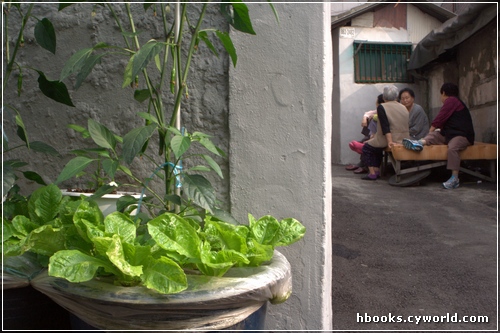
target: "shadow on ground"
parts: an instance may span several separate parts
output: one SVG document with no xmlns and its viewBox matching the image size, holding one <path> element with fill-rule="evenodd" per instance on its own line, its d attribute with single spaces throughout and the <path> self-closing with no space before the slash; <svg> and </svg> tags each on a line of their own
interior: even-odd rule
<svg viewBox="0 0 500 333">
<path fill-rule="evenodd" d="M 333 165 L 333 259 L 333 326 L 335 330 L 496 330 L 498 322 L 497 277 L 498 267 L 497 243 L 498 229 L 498 184 L 486 182 L 465 174 L 460 175 L 461 185 L 457 190 L 443 190 L 440 184 L 450 176 L 445 168 L 437 168 L 417 186 L 399 187 L 389 185 L 390 170 L 384 177 L 375 181 L 360 180 L 361 176 L 345 170 L 343 165 Z"/>
</svg>

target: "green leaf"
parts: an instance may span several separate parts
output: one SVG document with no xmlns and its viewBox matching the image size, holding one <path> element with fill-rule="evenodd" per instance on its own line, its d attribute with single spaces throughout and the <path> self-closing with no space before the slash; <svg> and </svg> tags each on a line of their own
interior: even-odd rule
<svg viewBox="0 0 500 333">
<path fill-rule="evenodd" d="M 181 131 L 178 129 L 174 127 L 170 126 L 169 126 L 167 130 L 175 135 L 181 136 L 183 135 Z"/>
<path fill-rule="evenodd" d="M 117 233 L 112 236 L 112 241 L 110 246 L 106 252 L 108 258 L 114 265 L 117 268 L 124 274 L 131 277 L 140 277 L 143 273 L 142 266 L 136 266 L 132 265 L 127 261 L 120 237 Z"/>
<path fill-rule="evenodd" d="M 15 120 L 17 127 L 17 134 L 20 139 L 26 143 L 28 148 L 29 148 L 28 134 L 27 133 L 24 123 L 20 114 L 18 110 L 16 109 L 14 109 L 16 113 Z"/>
<path fill-rule="evenodd" d="M 115 150 L 116 146 L 116 140 L 114 135 L 108 128 L 103 125 L 92 119 L 88 119 L 88 127 L 90 135 L 93 140 L 98 146 L 109 149 Z"/>
<path fill-rule="evenodd" d="M 250 18 L 248 12 L 248 8 L 245 4 L 240 1 L 233 0 L 230 5 L 228 4 L 221 4 L 221 10 L 225 15 L 231 25 L 237 30 L 246 33 L 254 35 L 256 34 L 253 29 Z M 232 6 L 232 10 L 231 12 L 230 6 Z"/>
<path fill-rule="evenodd" d="M 250 262 L 248 264 L 249 266 L 253 266 L 255 267 L 260 265 L 265 262 L 269 261 L 273 258 L 274 252 L 274 246 L 270 245 L 265 245 L 261 244 L 254 239 L 250 238 L 247 241 L 248 252 L 246 255 Z"/>
<path fill-rule="evenodd" d="M 201 253 L 202 255 L 202 263 L 197 263 L 196 266 L 203 274 L 211 276 L 223 276 L 230 268 L 236 264 L 241 263 L 248 264 L 249 262 L 245 255 L 233 250 L 212 251 L 209 244 L 205 242 L 202 247 Z"/>
<path fill-rule="evenodd" d="M 232 41 L 228 33 L 223 32 L 216 30 L 216 35 L 222 43 L 225 49 L 230 56 L 233 64 L 233 67 L 236 67 L 237 61 L 237 57 L 236 50 Z"/>
<path fill-rule="evenodd" d="M 77 250 L 63 250 L 57 252 L 50 258 L 48 272 L 49 276 L 59 277 L 75 283 L 88 281 L 93 278 L 100 267 L 104 267 L 109 270 L 113 270 L 112 266 L 104 261 L 94 257 L 85 254 Z"/>
<path fill-rule="evenodd" d="M 115 188 L 117 187 L 106 184 L 103 185 L 98 188 L 94 190 L 96 191 L 88 198 L 91 199 L 95 200 L 99 198 L 100 198 L 106 194 L 107 194 L 111 193 L 117 189 Z"/>
<path fill-rule="evenodd" d="M 12 222 L 8 222 L 6 218 L 2 218 L 2 243 L 3 243 L 10 238 L 14 236 L 16 236 L 17 232 L 14 227 Z M 24 219 L 30 222 L 28 218 L 22 215 L 17 215 L 19 216 L 14 217 L 15 220 L 17 218 Z M 21 235 L 17 238 L 21 238 L 25 235 Z"/>
<path fill-rule="evenodd" d="M 122 152 L 124 160 L 127 164 L 131 164 L 136 155 L 139 153 L 144 145 L 151 136 L 157 127 L 157 124 L 150 124 L 150 125 L 133 129 L 133 130 L 126 134 L 123 139 L 123 150 Z"/>
<path fill-rule="evenodd" d="M 23 173 L 24 177 L 29 180 L 34 181 L 38 184 L 43 185 L 47 185 L 40 175 L 38 173 L 31 171 L 26 171 L 24 172 Z"/>
<path fill-rule="evenodd" d="M 275 16 L 276 20 L 278 23 L 279 24 L 280 22 L 278 14 L 274 6 L 271 1 L 272 0 L 267 0 Z"/>
<path fill-rule="evenodd" d="M 249 231 L 246 226 L 238 226 L 223 222 L 208 220 L 205 224 L 204 232 L 209 235 L 218 239 L 217 244 L 223 249 L 235 250 L 243 254 L 247 253 L 247 246 L 246 241 L 247 235 Z"/>
<path fill-rule="evenodd" d="M 119 165 L 119 161 L 110 159 L 107 159 L 102 161 L 102 166 L 106 174 L 112 179 L 114 179 L 116 171 L 117 171 Z"/>
<path fill-rule="evenodd" d="M 65 166 L 59 175 L 55 183 L 58 184 L 73 177 L 74 177 L 82 171 L 91 163 L 96 160 L 81 156 L 77 156 L 69 161 Z"/>
<path fill-rule="evenodd" d="M 41 225 L 53 220 L 57 215 L 59 210 L 59 206 L 62 198 L 62 194 L 59 188 L 55 184 L 50 184 L 50 185 L 42 187 L 34 191 L 31 196 L 28 202 L 29 215 L 32 221 Z"/>
<path fill-rule="evenodd" d="M 82 137 L 86 138 L 90 137 L 90 135 L 88 131 L 85 127 L 74 124 L 68 124 L 67 127 L 72 129 L 82 134 Z"/>
<path fill-rule="evenodd" d="M 209 138 L 201 138 L 199 141 L 199 143 L 205 147 L 206 149 L 215 154 L 219 156 L 222 156 L 217 148 Z"/>
<path fill-rule="evenodd" d="M 101 226 L 104 219 L 103 215 L 96 202 L 94 201 L 81 201 L 75 212 L 73 216 L 73 220 L 76 226 L 78 221 L 85 221 L 89 223 L 94 226 Z M 83 228 L 84 230 L 88 228 Z M 101 229 L 104 231 L 104 228 Z"/>
<path fill-rule="evenodd" d="M 212 214 L 216 201 L 215 191 L 210 182 L 204 177 L 200 175 L 189 175 L 185 174 L 183 177 L 183 187 L 186 194 L 188 198 L 192 200 L 197 205 L 207 210 Z"/>
<path fill-rule="evenodd" d="M 219 176 L 219 177 L 223 179 L 224 178 L 220 167 L 217 162 L 207 155 L 202 155 L 202 157 L 206 160 L 209 165 Z"/>
<path fill-rule="evenodd" d="M 83 82 L 91 72 L 95 65 L 100 63 L 101 58 L 106 55 L 105 52 L 104 54 L 96 55 L 91 55 L 87 58 L 85 60 L 76 77 L 76 80 L 74 88 L 75 90 L 79 89 L 79 88 Z"/>
<path fill-rule="evenodd" d="M 133 244 L 136 237 L 136 228 L 134 223 L 129 217 L 122 213 L 118 212 L 114 212 L 105 217 L 104 221 L 105 229 L 105 233 L 112 233 L 120 236 L 123 241 Z"/>
<path fill-rule="evenodd" d="M 190 137 L 177 135 L 172 138 L 171 143 L 171 147 L 174 154 L 177 159 L 180 159 L 183 154 L 188 150 L 191 144 L 191 139 L 189 138 Z"/>
<path fill-rule="evenodd" d="M 66 238 L 60 228 L 55 229 L 50 225 L 44 225 L 31 232 L 26 238 L 22 246 L 23 252 L 28 251 L 47 256 L 51 256 L 58 251 L 65 249 L 65 242 Z"/>
<path fill-rule="evenodd" d="M 148 89 L 144 89 L 140 90 L 138 89 L 134 91 L 134 99 L 141 103 L 151 97 L 151 95 Z"/>
<path fill-rule="evenodd" d="M 124 88 L 128 86 L 134 81 L 134 77 L 132 75 L 133 65 L 136 54 L 133 54 L 130 58 L 124 71 L 124 80 L 122 86 L 122 88 Z"/>
<path fill-rule="evenodd" d="M 164 198 L 165 201 L 174 203 L 175 204 L 180 206 L 182 203 L 180 196 L 176 195 L 166 195 Z"/>
<path fill-rule="evenodd" d="M 152 289 L 164 294 L 172 294 L 180 292 L 184 290 L 188 287 L 186 274 L 178 264 L 169 258 L 163 256 L 157 259 L 151 258 L 149 264 L 145 270 L 142 279 L 143 284 L 148 288 Z"/>
<path fill-rule="evenodd" d="M 130 195 L 124 195 L 119 198 L 116 203 L 117 209 L 117 211 L 122 212 L 128 207 L 132 205 L 134 205 L 138 203 L 138 199 Z"/>
<path fill-rule="evenodd" d="M 276 235 L 280 229 L 280 224 L 277 219 L 269 215 L 261 217 L 258 221 L 251 221 L 249 226 L 254 239 L 256 239 L 259 243 L 267 245 L 273 245 L 273 241 Z"/>
<path fill-rule="evenodd" d="M 199 31 L 198 36 L 202 41 L 204 41 L 208 48 L 218 57 L 219 54 L 218 53 L 216 49 L 208 38 L 208 35 L 206 31 Z"/>
<path fill-rule="evenodd" d="M 73 107 L 74 107 L 70 97 L 67 89 L 64 83 L 57 81 L 49 81 L 41 71 L 36 71 L 39 73 L 38 84 L 39 82 L 39 87 L 43 94 L 57 102 Z"/>
<path fill-rule="evenodd" d="M 154 123 L 158 124 L 158 120 L 155 116 L 145 112 L 137 112 L 137 115 L 142 118 L 152 123 Z"/>
<path fill-rule="evenodd" d="M 306 230 L 305 226 L 304 226 L 297 220 L 293 218 L 286 218 L 281 221 L 280 224 L 279 238 L 276 238 L 273 240 L 274 246 L 287 246 L 296 242 L 304 237 Z"/>
<path fill-rule="evenodd" d="M 236 225 L 238 225 L 240 224 L 231 214 L 224 210 L 216 208 L 215 210 L 214 208 L 213 217 L 214 217 L 219 220 L 224 222 Z"/>
<path fill-rule="evenodd" d="M 119 164 L 118 166 L 118 170 L 120 170 L 126 174 L 127 175 L 131 177 L 133 176 L 133 175 L 130 169 L 127 167 L 123 165 Z"/>
<path fill-rule="evenodd" d="M 84 65 L 85 61 L 89 58 L 93 51 L 93 48 L 85 48 L 78 51 L 72 56 L 68 60 L 62 70 L 60 76 L 60 81 L 64 80 L 71 75 L 75 73 L 79 72 Z"/>
<path fill-rule="evenodd" d="M 212 170 L 208 167 L 203 165 L 197 165 L 199 166 L 195 166 L 191 168 L 185 171 L 205 171 L 207 172 Z"/>
<path fill-rule="evenodd" d="M 54 54 L 55 54 L 56 50 L 56 37 L 54 28 L 50 20 L 44 18 L 35 25 L 34 33 L 37 42 L 40 46 Z"/>
<path fill-rule="evenodd" d="M 34 141 L 30 142 L 30 149 L 35 150 L 33 151 L 44 153 L 53 156 L 61 156 L 59 152 L 56 149 L 49 145 L 40 141 Z"/>
<path fill-rule="evenodd" d="M 13 218 L 11 223 L 4 223 L 4 227 L 6 225 L 10 225 L 10 236 L 14 236 L 18 238 L 23 238 L 25 237 L 31 232 L 41 226 L 37 225 L 39 224 L 34 223 L 27 217 L 23 215 L 18 215 Z"/>
<path fill-rule="evenodd" d="M 168 251 L 173 251 L 185 256 L 195 258 L 200 258 L 200 244 L 201 242 L 195 229 L 190 224 L 190 223 L 178 215 L 170 213 L 165 213 L 149 221 L 147 225 L 150 235 L 160 247 Z"/>
<path fill-rule="evenodd" d="M 158 54 L 163 50 L 164 44 L 160 42 L 154 40 L 150 40 L 137 52 L 133 58 L 133 63 L 131 75 L 132 78 L 135 78 L 142 70 L 146 68 L 150 61 Z"/>
</svg>

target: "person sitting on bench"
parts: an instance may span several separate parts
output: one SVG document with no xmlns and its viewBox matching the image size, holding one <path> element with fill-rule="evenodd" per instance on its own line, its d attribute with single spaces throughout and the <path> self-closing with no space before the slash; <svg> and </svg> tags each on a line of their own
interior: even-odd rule
<svg viewBox="0 0 500 333">
<path fill-rule="evenodd" d="M 425 145 L 448 145 L 447 158 L 447 169 L 452 171 L 452 175 L 446 182 L 442 183 L 443 188 L 448 189 L 453 189 L 459 187 L 459 180 L 458 175 L 461 163 L 459 152 L 474 144 L 475 136 L 471 115 L 469 110 L 463 101 L 458 98 L 458 86 L 452 83 L 444 83 L 440 90 L 443 105 L 435 118 L 432 122 L 429 130 L 429 134 L 422 139 L 418 140 L 414 140 L 407 138 L 403 139 L 403 146 L 407 149 L 417 151 L 421 151 Z"/>
<path fill-rule="evenodd" d="M 361 178 L 364 180 L 377 180 L 380 176 L 380 166 L 383 158 L 383 154 L 386 147 L 392 148 L 396 144 L 401 144 L 402 139 L 409 136 L 409 114 L 406 108 L 397 101 L 399 92 L 396 86 L 393 85 L 389 86 L 385 86 L 383 90 L 383 96 L 384 102 L 377 107 L 377 113 L 378 119 L 377 126 L 377 130 L 374 137 L 364 143 L 362 150 L 362 158 L 369 170 L 369 174 Z"/>
</svg>

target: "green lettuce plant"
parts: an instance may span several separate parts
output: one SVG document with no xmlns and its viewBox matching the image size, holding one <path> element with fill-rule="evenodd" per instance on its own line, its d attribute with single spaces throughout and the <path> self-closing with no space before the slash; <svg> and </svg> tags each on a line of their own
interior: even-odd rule
<svg viewBox="0 0 500 333">
<path fill-rule="evenodd" d="M 222 276 L 232 267 L 258 266 L 272 259 L 275 247 L 293 244 L 304 236 L 305 228 L 300 222 L 292 218 L 287 218 L 280 221 L 270 215 L 256 219 L 249 213 L 249 225 L 235 225 L 224 222 L 207 213 L 203 222 L 173 213 L 166 212 L 152 219 L 146 224 L 137 223 L 127 213 L 115 212 L 105 218 L 93 200 L 83 200 L 73 201 L 63 195 L 56 185 L 52 184 L 36 190 L 28 200 L 28 211 L 26 215 L 17 215 L 11 222 L 3 219 L 3 251 L 5 256 L 21 255 L 26 252 L 37 254 L 42 264 L 48 264 L 48 274 L 76 283 L 90 280 L 96 277 L 107 278 L 122 286 L 142 285 L 157 292 L 167 294 L 178 293 L 188 288 L 186 272 L 215 276 Z"/>
</svg>

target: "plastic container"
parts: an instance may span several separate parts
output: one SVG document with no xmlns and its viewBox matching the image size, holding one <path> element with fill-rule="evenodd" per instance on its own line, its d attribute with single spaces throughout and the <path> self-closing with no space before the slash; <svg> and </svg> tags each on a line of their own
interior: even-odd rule
<svg viewBox="0 0 500 333">
<path fill-rule="evenodd" d="M 111 281 L 93 279 L 82 283 L 70 283 L 64 279 L 51 277 L 45 272 L 38 275 L 32 282 L 34 288 L 44 293 L 93 328 L 104 330 L 198 330 L 212 331 L 237 329 L 242 326 L 249 330 L 253 327 L 260 330 L 264 326 L 266 305 L 268 301 L 273 304 L 283 303 L 291 294 L 292 285 L 290 264 L 282 254 L 276 251 L 270 263 L 257 267 L 242 267 L 230 269 L 224 277 L 212 277 L 201 275 L 188 275 L 188 289 L 178 294 L 165 295 L 141 286 L 131 287 L 114 286 Z"/>
<path fill-rule="evenodd" d="M 67 330 L 71 329 L 70 317 L 70 313 L 44 294 L 36 290 L 30 285 L 30 281 L 44 269 L 37 264 L 34 255 L 28 253 L 21 256 L 3 258 L 2 275 L 2 287 L 3 291 L 2 304 L 3 311 L 2 316 L 2 324 L 4 330 Z"/>
<path fill-rule="evenodd" d="M 139 200 L 140 195 L 135 192 L 121 192 L 119 191 L 115 194 L 106 194 L 99 198 L 95 199 L 104 216 L 106 216 L 116 211 L 117 210 L 116 203 L 119 198 L 125 195 L 130 195 Z M 93 194 L 92 193 L 74 192 L 63 189 L 61 191 L 63 195 L 75 197 L 79 197 L 82 195 L 89 197 Z M 132 215 L 136 214 L 136 209 L 130 213 Z"/>
</svg>

